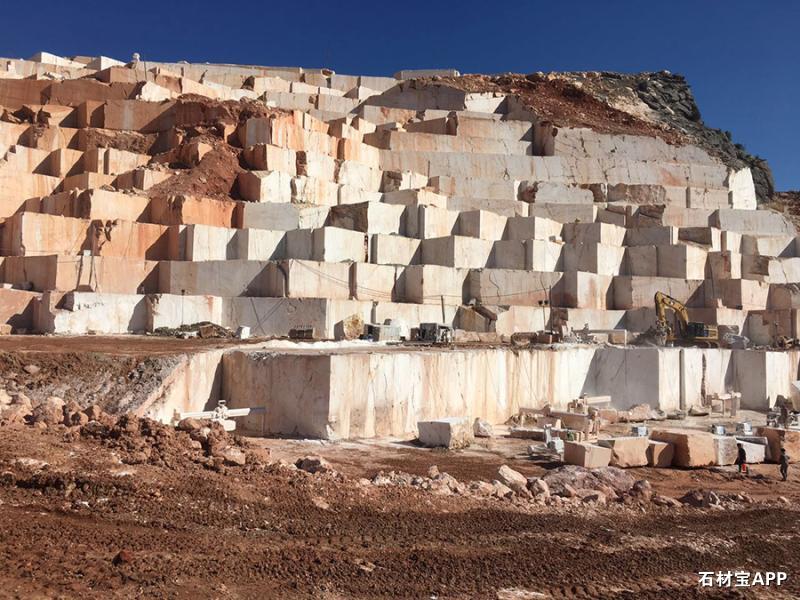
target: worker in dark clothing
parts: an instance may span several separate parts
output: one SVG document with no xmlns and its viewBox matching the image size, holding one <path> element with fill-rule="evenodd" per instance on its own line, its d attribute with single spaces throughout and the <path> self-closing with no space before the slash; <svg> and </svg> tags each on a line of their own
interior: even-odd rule
<svg viewBox="0 0 800 600">
<path fill-rule="evenodd" d="M 786 452 L 785 448 L 781 448 L 781 452 L 779 460 L 780 472 L 782 477 L 782 481 L 786 481 L 788 477 L 789 458 Z"/>
<path fill-rule="evenodd" d="M 737 443 L 738 450 L 737 457 L 735 463 L 739 469 L 739 473 L 747 474 L 747 460 L 746 451 L 742 443 Z"/>
<path fill-rule="evenodd" d="M 787 404 L 785 400 L 781 405 L 780 409 L 781 419 L 781 424 L 785 429 L 789 429 L 789 409 Z"/>
</svg>

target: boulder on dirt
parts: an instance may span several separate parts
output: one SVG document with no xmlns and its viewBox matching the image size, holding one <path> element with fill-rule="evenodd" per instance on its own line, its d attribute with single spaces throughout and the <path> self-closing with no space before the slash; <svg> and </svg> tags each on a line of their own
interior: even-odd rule
<svg viewBox="0 0 800 600">
<path fill-rule="evenodd" d="M 709 416 L 709 410 L 708 408 L 696 405 L 690 407 L 688 412 L 689 416 Z"/>
<path fill-rule="evenodd" d="M 627 410 L 619 412 L 619 420 L 623 422 L 640 422 L 648 420 L 653 417 L 653 411 L 652 407 L 646 404 L 640 404 L 634 406 Z"/>
<path fill-rule="evenodd" d="M 468 418 L 462 417 L 448 417 L 435 420 L 418 422 L 418 437 L 421 444 L 427 447 L 444 447 L 450 449 L 456 449 L 468 447 L 473 439 L 472 428 Z"/>
<path fill-rule="evenodd" d="M 699 431 L 670 429 L 657 429 L 652 431 L 651 438 L 656 441 L 671 443 L 674 447 L 673 465 L 687 468 L 711 466 L 715 464 L 716 456 L 713 437 L 711 433 Z"/>
<path fill-rule="evenodd" d="M 31 411 L 30 406 L 21 404 L 13 404 L 0 410 L 0 419 L 5 425 L 21 424 L 31 417 Z"/>
<path fill-rule="evenodd" d="M 319 456 L 307 456 L 297 460 L 295 466 L 299 469 L 313 474 L 320 473 L 333 472 L 332 465 L 325 459 Z"/>
<path fill-rule="evenodd" d="M 494 495 L 498 498 L 509 498 L 514 496 L 515 492 L 509 487 L 503 483 L 497 480 L 493 480 L 492 484 L 494 488 Z"/>
<path fill-rule="evenodd" d="M 468 486 L 469 491 L 478 496 L 484 497 L 493 495 L 495 491 L 495 487 L 491 484 L 487 482 L 483 481 L 471 481 Z"/>
<path fill-rule="evenodd" d="M 613 438 L 598 440 L 598 445 L 608 448 L 612 450 L 610 465 L 625 468 L 644 466 L 647 464 L 647 450 L 649 441 L 647 437 L 631 436 Z"/>
<path fill-rule="evenodd" d="M 86 408 L 84 412 L 90 422 L 93 421 L 102 422 L 110 425 L 114 421 L 114 417 L 105 412 L 99 405 L 95 404 Z"/>
<path fill-rule="evenodd" d="M 115 566 L 118 566 L 129 563 L 133 561 L 133 554 L 130 550 L 123 549 L 116 554 L 112 560 L 112 564 Z"/>
<path fill-rule="evenodd" d="M 720 504 L 719 496 L 712 491 L 696 489 L 689 491 L 680 498 L 680 502 L 697 508 L 706 508 L 710 506 Z"/>
<path fill-rule="evenodd" d="M 658 506 L 669 507 L 680 507 L 681 503 L 676 499 L 666 496 L 657 494 L 652 497 L 652 502 Z"/>
<path fill-rule="evenodd" d="M 239 448 L 233 447 L 227 447 L 221 454 L 225 465 L 230 466 L 244 466 L 247 461 L 245 452 Z"/>
<path fill-rule="evenodd" d="M 549 486 L 545 480 L 541 478 L 529 478 L 527 481 L 527 487 L 536 498 L 542 498 L 546 500 L 550 498 L 550 490 Z"/>
<path fill-rule="evenodd" d="M 208 425 L 209 422 L 189 417 L 187 417 L 179 421 L 176 427 L 179 431 L 191 432 L 199 430 L 203 427 Z"/>
<path fill-rule="evenodd" d="M 506 465 L 502 465 L 498 471 L 498 480 L 519 495 L 529 497 L 532 495 L 527 486 L 527 479 L 525 476 Z"/>
<path fill-rule="evenodd" d="M 4 389 L 0 389 L 0 409 L 4 408 L 12 403 L 12 398 L 10 394 Z"/>
<path fill-rule="evenodd" d="M 636 480 L 628 471 L 615 467 L 598 468 L 592 470 L 572 465 L 566 465 L 550 471 L 542 478 L 548 485 L 552 494 L 570 497 L 571 491 L 579 489 L 589 489 L 596 490 L 608 485 L 617 494 L 624 494 L 632 488 Z"/>
<path fill-rule="evenodd" d="M 36 365 L 31 364 L 24 366 L 23 369 L 26 373 L 30 375 L 34 375 L 38 374 L 41 370 L 41 368 Z"/>
<path fill-rule="evenodd" d="M 652 498 L 653 493 L 652 486 L 649 481 L 643 479 L 635 482 L 630 491 L 630 495 L 641 499 L 648 500 Z"/>
<path fill-rule="evenodd" d="M 491 424 L 477 417 L 473 423 L 473 433 L 474 437 L 479 438 L 491 438 L 493 435 L 493 430 Z"/>
<path fill-rule="evenodd" d="M 31 424 L 43 424 L 47 426 L 52 426 L 57 425 L 63 422 L 64 416 L 63 408 L 65 403 L 63 399 L 53 396 L 49 397 L 33 409 L 31 419 Z"/>
<path fill-rule="evenodd" d="M 584 503 L 606 504 L 608 499 L 604 493 L 600 491 L 596 490 L 578 490 L 578 495 Z"/>
</svg>

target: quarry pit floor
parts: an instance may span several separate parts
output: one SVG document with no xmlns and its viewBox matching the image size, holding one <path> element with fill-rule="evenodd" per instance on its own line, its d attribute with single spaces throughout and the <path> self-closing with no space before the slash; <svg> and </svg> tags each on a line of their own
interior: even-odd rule
<svg viewBox="0 0 800 600">
<path fill-rule="evenodd" d="M 382 470 L 424 475 L 433 464 L 462 482 L 492 480 L 503 463 L 528 476 L 540 476 L 559 465 L 546 457 L 531 459 L 527 452 L 528 440 L 505 438 L 506 429 L 498 426 L 495 437 L 460 451 L 429 450 L 406 441 L 386 439 L 341 442 L 245 437 L 246 445 L 270 450 L 270 465 L 212 469 L 187 457 L 185 452 L 162 440 L 157 464 L 126 461 L 126 447 L 82 435 L 62 426 L 40 429 L 19 425 L 0 430 L 0 597 L 17 598 L 391 598 L 494 598 L 498 599 L 567 598 L 795 598 L 800 596 L 800 570 L 796 553 L 800 545 L 800 472 L 793 464 L 788 482 L 780 482 L 777 465 L 754 465 L 749 479 L 738 475 L 733 467 L 687 470 L 643 468 L 629 470 L 636 479 L 648 479 L 656 493 L 674 498 L 696 489 L 749 496 L 753 502 L 722 509 L 631 504 L 544 506 L 518 500 L 435 494 L 410 487 L 372 485 L 367 481 Z M 117 362 L 129 369 L 126 357 L 168 358 L 171 354 L 223 347 L 232 341 L 149 338 L 70 338 L 0 337 L 0 351 L 17 374 L 34 353 L 52 380 L 110 369 Z M 782 587 L 699 588 L 699 571 L 755 571 L 787 571 L 789 579 Z M 281 466 L 311 454 L 327 458 L 337 474 L 314 475 Z M 709 418 L 692 418 L 682 425 L 706 429 Z M 765 415 L 744 413 L 756 425 Z"/>
<path fill-rule="evenodd" d="M 429 450 L 388 441 L 325 443 L 296 440 L 246 440 L 272 449 L 272 460 L 292 461 L 311 453 L 325 456 L 341 475 L 311 475 L 287 468 L 226 468 L 213 471 L 163 447 L 161 464 L 124 464 L 120 459 L 123 450 L 65 431 L 7 427 L 0 436 L 0 597 L 154 598 L 664 598 L 791 598 L 800 594 L 796 554 L 800 543 L 800 477 L 795 469 L 787 483 L 779 482 L 776 465 L 756 465 L 750 479 L 743 479 L 728 468 L 717 470 L 635 469 L 635 478 L 648 478 L 657 492 L 678 498 L 690 488 L 747 493 L 754 503 L 726 510 L 640 505 L 541 506 L 513 501 L 451 495 L 441 496 L 408 487 L 378 487 L 360 479 L 391 469 L 423 474 L 434 464 L 461 480 L 492 479 L 501 463 L 528 474 L 540 474 L 554 466 L 525 458 L 523 440 L 502 440 L 490 447 L 451 452 Z M 700 589 L 699 571 L 788 571 L 790 580 L 780 588 Z"/>
</svg>

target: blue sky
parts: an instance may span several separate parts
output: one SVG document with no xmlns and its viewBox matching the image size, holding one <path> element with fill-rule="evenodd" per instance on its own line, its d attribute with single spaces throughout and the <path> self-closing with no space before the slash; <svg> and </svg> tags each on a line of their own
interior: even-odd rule
<svg viewBox="0 0 800 600">
<path fill-rule="evenodd" d="M 735 140 L 752 152 L 766 158 L 774 170 L 777 189 L 800 189 L 800 55 L 797 44 L 800 2 L 761 0 L 639 2 L 607 0 L 584 1 L 462 2 L 353 2 L 346 0 L 291 2 L 213 2 L 209 0 L 182 2 L 139 0 L 116 2 L 38 0 L 34 8 L 20 1 L 3 5 L 0 39 L 0 56 L 27 57 L 42 49 L 59 54 L 107 55 L 126 60 L 136 50 L 144 59 L 228 62 L 282 66 L 326 66 L 340 73 L 389 75 L 402 68 L 453 67 L 465 72 L 523 72 L 561 70 L 613 70 L 627 72 L 664 69 L 684 74 L 692 85 L 706 124 L 731 131 Z"/>
</svg>

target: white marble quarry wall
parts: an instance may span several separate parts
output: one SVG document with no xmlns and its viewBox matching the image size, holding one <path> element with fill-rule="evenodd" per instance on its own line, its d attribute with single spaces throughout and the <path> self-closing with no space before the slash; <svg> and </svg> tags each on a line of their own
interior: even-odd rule
<svg viewBox="0 0 800 600">
<path fill-rule="evenodd" d="M 789 383 L 797 374 L 798 353 L 750 351 L 573 346 L 554 349 L 536 349 L 513 352 L 500 348 L 465 349 L 448 351 L 434 350 L 373 349 L 367 352 L 356 349 L 335 352 L 303 350 L 281 352 L 233 351 L 223 358 L 224 395 L 235 406 L 265 406 L 268 412 L 279 416 L 255 428 L 261 433 L 337 438 L 416 435 L 416 421 L 451 416 L 479 417 L 501 424 L 523 407 L 563 406 L 580 395 L 611 395 L 613 407 L 624 409 L 643 403 L 667 411 L 702 403 L 703 396 L 730 391 L 742 391 L 744 408 L 766 409 L 768 398 L 773 405 L 777 393 L 789 394 Z M 770 370 L 772 381 L 752 375 L 757 370 Z M 286 372 L 306 373 L 297 380 L 286 379 Z M 306 408 L 295 420 L 297 406 Z"/>
</svg>

